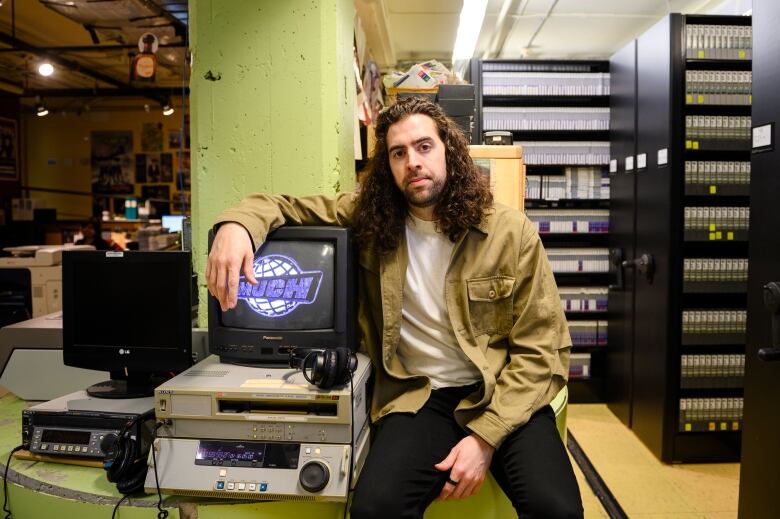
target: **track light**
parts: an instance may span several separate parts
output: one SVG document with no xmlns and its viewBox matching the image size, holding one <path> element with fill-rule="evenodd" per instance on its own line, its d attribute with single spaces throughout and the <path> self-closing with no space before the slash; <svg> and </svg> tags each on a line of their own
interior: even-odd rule
<svg viewBox="0 0 780 519">
<path fill-rule="evenodd" d="M 39 65 L 38 70 L 39 74 L 45 77 L 47 77 L 53 74 L 54 70 L 54 68 L 52 64 L 48 62 L 44 62 Z"/>
<path fill-rule="evenodd" d="M 37 116 L 42 117 L 48 115 L 49 111 L 48 110 L 45 106 L 40 96 L 36 96 L 36 112 Z"/>
<path fill-rule="evenodd" d="M 175 109 L 171 106 L 170 102 L 167 102 L 163 104 L 162 111 L 164 116 L 169 116 L 173 114 Z"/>
</svg>

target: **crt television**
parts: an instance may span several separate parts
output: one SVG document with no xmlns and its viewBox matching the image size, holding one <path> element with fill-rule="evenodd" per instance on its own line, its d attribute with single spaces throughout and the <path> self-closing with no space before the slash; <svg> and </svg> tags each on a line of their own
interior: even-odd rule
<svg viewBox="0 0 780 519">
<path fill-rule="evenodd" d="M 86 389 L 91 396 L 107 398 L 130 398 L 152 395 L 155 387 L 174 372 L 188 368 L 192 364 L 191 347 L 191 259 L 189 251 L 64 251 L 63 256 L 63 356 L 65 365 L 111 372 L 111 380 Z"/>
<path fill-rule="evenodd" d="M 257 285 L 251 285 L 240 272 L 236 307 L 223 313 L 216 298 L 210 295 L 208 304 L 209 326 L 209 350 L 224 362 L 266 366 L 288 364 L 290 352 L 296 348 L 328 348 L 343 347 L 355 350 L 356 308 L 356 272 L 351 233 L 348 228 L 321 226 L 283 226 L 270 234 L 255 253 L 253 267 Z M 213 240 L 212 232 L 209 237 L 209 250 Z"/>
</svg>

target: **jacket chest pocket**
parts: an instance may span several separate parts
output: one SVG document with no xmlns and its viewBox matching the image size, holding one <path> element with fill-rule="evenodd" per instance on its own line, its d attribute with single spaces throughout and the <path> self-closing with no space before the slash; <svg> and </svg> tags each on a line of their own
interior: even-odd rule
<svg viewBox="0 0 780 519">
<path fill-rule="evenodd" d="M 476 278 L 467 280 L 467 286 L 469 305 L 469 316 L 473 331 L 475 336 L 486 333 L 493 334 L 507 334 L 511 328 L 512 322 L 513 308 L 512 304 L 513 298 L 511 297 L 515 279 L 508 276 L 491 276 L 493 277 Z"/>
</svg>

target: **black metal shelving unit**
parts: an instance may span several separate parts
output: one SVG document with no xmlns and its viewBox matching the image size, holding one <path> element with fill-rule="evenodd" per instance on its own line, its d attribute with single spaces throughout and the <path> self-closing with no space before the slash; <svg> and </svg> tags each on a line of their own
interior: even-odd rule
<svg viewBox="0 0 780 519">
<path fill-rule="evenodd" d="M 736 264 L 747 257 L 748 230 L 732 208 L 749 206 L 749 184 L 735 172 L 750 161 L 749 140 L 693 137 L 692 123 L 716 126 L 714 121 L 741 124 L 735 119 L 715 119 L 719 117 L 744 118 L 751 116 L 750 105 L 708 104 L 711 97 L 691 93 L 690 87 L 699 76 L 691 72 L 750 72 L 750 48 L 720 52 L 696 49 L 695 31 L 713 31 L 725 48 L 732 45 L 729 27 L 750 26 L 750 17 L 682 15 L 672 13 L 611 58 L 612 88 L 611 96 L 611 168 L 612 182 L 610 249 L 617 281 L 610 293 L 610 346 L 607 362 L 610 384 L 606 399 L 611 409 L 663 462 L 715 462 L 738 461 L 740 453 L 742 378 L 724 368 L 744 356 L 745 334 L 733 320 L 739 321 L 747 305 L 745 279 L 713 276 L 717 266 Z M 684 316 L 704 328 L 706 333 L 683 333 Z M 691 387 L 690 368 L 695 370 L 698 387 Z M 710 215 L 726 215 L 730 217 L 709 220 Z M 708 374 L 704 385 L 698 372 Z M 724 318 L 729 324 L 719 329 Z"/>
<path fill-rule="evenodd" d="M 576 91 L 577 74 L 584 78 L 604 80 L 609 71 L 609 63 L 605 61 L 578 61 L 556 60 L 535 61 L 513 60 L 474 60 L 471 65 L 470 80 L 476 85 L 478 113 L 476 133 L 498 128 L 487 127 L 485 113 L 492 108 L 511 109 L 557 109 L 567 110 L 600 109 L 605 113 L 609 106 L 608 83 L 599 91 Z M 569 384 L 570 402 L 602 402 L 607 379 L 604 359 L 607 345 L 575 344 L 571 353 L 589 355 L 588 376 L 573 376 L 578 369 L 573 367 Z M 566 125 L 553 129 L 521 129 L 510 124 L 505 129 L 512 132 L 514 142 L 551 142 L 568 143 L 609 141 L 609 127 L 589 129 L 572 128 Z M 606 256 L 608 232 L 541 232 L 540 236 L 549 253 L 556 248 L 603 248 Z M 490 80 L 489 73 L 524 74 L 546 74 L 547 82 L 561 81 L 556 87 L 561 91 L 516 92 L 502 91 Z M 530 198 L 526 195 L 525 210 L 576 211 L 609 210 L 609 200 L 592 198 Z M 565 179 L 567 167 L 594 167 L 599 175 L 606 172 L 606 161 L 583 164 L 566 163 L 535 163 L 526 152 L 526 177 Z M 556 281 L 562 290 L 566 287 L 601 288 L 605 290 L 609 281 L 608 272 L 555 272 Z M 596 321 L 597 334 L 606 332 L 607 311 L 566 311 L 567 320 L 573 325 L 587 321 Z"/>
</svg>

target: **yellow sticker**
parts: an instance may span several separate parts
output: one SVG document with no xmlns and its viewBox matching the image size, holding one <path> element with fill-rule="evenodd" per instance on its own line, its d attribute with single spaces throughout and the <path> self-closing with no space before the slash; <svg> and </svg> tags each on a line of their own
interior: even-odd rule
<svg viewBox="0 0 780 519">
<path fill-rule="evenodd" d="M 749 104 L 753 105 L 752 104 L 752 95 L 749 95 Z"/>
<path fill-rule="evenodd" d="M 697 103 L 700 104 L 704 104 L 704 96 L 702 95 L 698 95 L 697 99 Z"/>
<path fill-rule="evenodd" d="M 708 425 L 708 430 L 711 431 L 715 431 L 716 429 L 716 424 L 713 422 L 709 422 Z"/>
<path fill-rule="evenodd" d="M 746 54 L 745 50 L 739 50 L 738 55 L 739 59 L 745 59 L 746 55 Z"/>
<path fill-rule="evenodd" d="M 697 141 L 692 141 L 692 147 L 694 150 L 698 150 L 699 148 L 699 142 Z"/>
<path fill-rule="evenodd" d="M 715 195 L 716 193 L 717 195 L 717 187 L 716 185 L 713 185 L 709 186 L 709 194 Z"/>
<path fill-rule="evenodd" d="M 714 241 L 715 239 L 715 233 L 711 232 L 709 234 L 709 239 L 710 241 Z"/>
<path fill-rule="evenodd" d="M 704 59 L 705 55 L 705 51 L 703 50 L 698 50 L 698 51 L 697 55 L 698 59 Z"/>
<path fill-rule="evenodd" d="M 734 240 L 734 233 L 730 231 L 728 232 L 727 233 L 727 240 L 732 241 Z"/>
<path fill-rule="evenodd" d="M 722 240 L 722 233 L 721 231 L 717 231 L 715 234 L 716 236 L 716 240 Z"/>
<path fill-rule="evenodd" d="M 713 232 L 716 231 L 716 224 L 712 223 L 710 223 L 709 226 L 709 231 Z"/>
<path fill-rule="evenodd" d="M 726 422 L 722 422 L 720 425 L 720 429 L 721 431 L 725 431 L 728 430 L 728 425 Z"/>
<path fill-rule="evenodd" d="M 735 430 L 739 430 L 739 422 L 735 421 L 733 422 L 732 423 L 732 430 L 737 431 Z"/>
<path fill-rule="evenodd" d="M 686 140 L 686 149 L 691 149 L 692 147 L 692 141 L 688 140 Z"/>
<path fill-rule="evenodd" d="M 687 433 L 688 432 L 692 431 L 692 425 L 689 423 L 685 423 L 684 425 L 684 429 Z"/>
<path fill-rule="evenodd" d="M 692 104 L 693 102 L 693 96 L 689 94 L 687 95 L 686 96 L 686 104 Z"/>
</svg>

